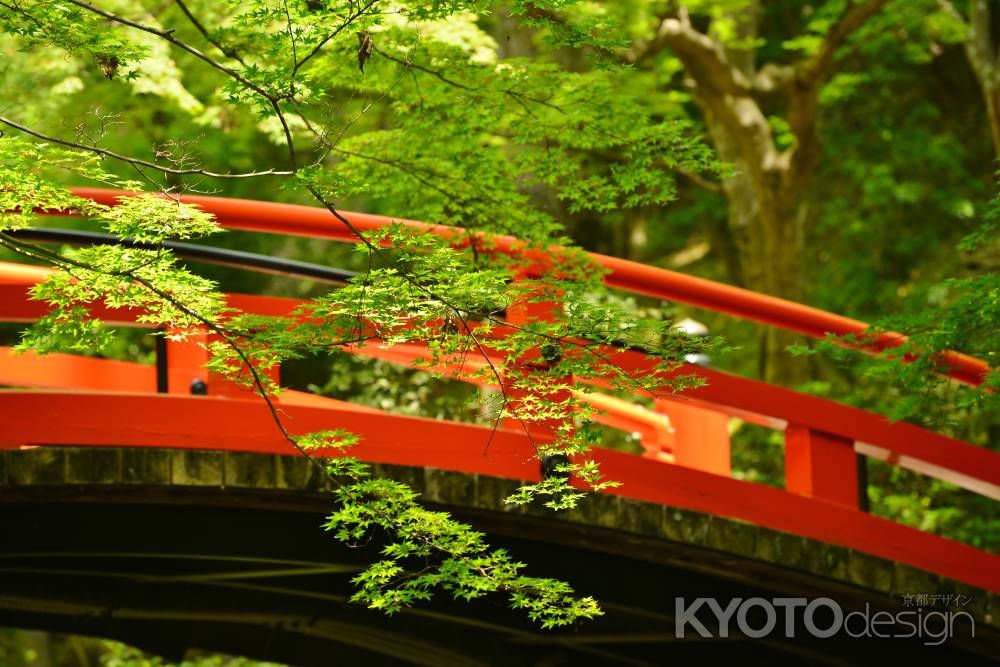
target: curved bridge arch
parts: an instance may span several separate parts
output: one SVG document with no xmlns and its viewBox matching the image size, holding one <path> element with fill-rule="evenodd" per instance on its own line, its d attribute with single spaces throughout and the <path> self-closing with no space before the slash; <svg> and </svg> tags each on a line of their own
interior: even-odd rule
<svg viewBox="0 0 1000 667">
<path fill-rule="evenodd" d="M 889 659 L 919 661 L 927 647 L 919 641 L 812 640 L 804 636 L 751 639 L 735 629 L 728 640 L 677 641 L 675 598 L 831 597 L 847 609 L 897 612 L 899 595 L 926 588 L 970 596 L 968 610 L 981 620 L 988 612 L 990 600 L 982 591 L 901 564 L 822 542 L 682 508 L 596 493 L 570 513 L 554 513 L 541 508 L 503 509 L 503 498 L 517 487 L 513 480 L 422 466 L 377 465 L 378 474 L 408 483 L 434 508 L 444 509 L 490 533 L 492 541 L 530 561 L 533 573 L 564 577 L 601 599 L 607 616 L 566 631 L 540 632 L 502 604 L 486 600 L 469 605 L 440 599 L 392 618 L 348 604 L 350 579 L 379 549 L 346 549 L 317 529 L 330 505 L 324 480 L 300 457 L 225 451 L 104 447 L 48 447 L 4 452 L 0 459 L 0 489 L 6 502 L 18 508 L 4 519 L 20 538 L 0 548 L 0 623 L 117 637 L 162 654 L 180 657 L 189 646 L 242 653 L 307 666 L 324 667 L 333 661 L 387 665 L 540 665 L 568 661 L 586 665 L 659 665 L 678 660 L 738 660 L 746 664 L 877 665 Z M 937 657 L 966 665 L 989 664 L 1000 645 L 1000 630 L 981 623 L 973 639 L 962 632 L 937 649 Z M 56 535 L 48 528 L 57 521 L 67 526 Z M 248 533 L 270 539 L 246 539 Z"/>
</svg>

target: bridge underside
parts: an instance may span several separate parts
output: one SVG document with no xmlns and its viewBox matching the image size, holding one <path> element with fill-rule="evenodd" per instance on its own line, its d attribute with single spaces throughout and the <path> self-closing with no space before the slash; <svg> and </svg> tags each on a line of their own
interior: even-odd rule
<svg viewBox="0 0 1000 667">
<path fill-rule="evenodd" d="M 353 574 L 377 556 L 377 545 L 347 549 L 319 528 L 330 499 L 305 482 L 300 490 L 275 488 L 275 465 L 305 463 L 291 457 L 250 457 L 255 467 L 230 466 L 212 483 L 213 465 L 190 466 L 156 483 L 123 483 L 122 463 L 104 479 L 73 480 L 70 450 L 32 450 L 43 464 L 26 477 L 10 474 L 0 496 L 0 515 L 6 539 L 0 541 L 0 625 L 114 637 L 175 659 L 189 647 L 216 650 L 302 665 L 360 664 L 451 665 L 665 664 L 675 660 L 738 660 L 742 664 L 805 662 L 820 664 L 872 664 L 925 657 L 928 648 L 913 640 L 787 639 L 778 631 L 765 638 L 683 639 L 674 638 L 675 598 L 718 597 L 723 605 L 733 597 L 830 596 L 846 607 L 900 610 L 889 590 L 923 585 L 921 592 L 940 592 L 941 579 L 902 579 L 904 570 L 884 570 L 884 562 L 841 554 L 823 545 L 737 523 L 651 505 L 599 497 L 567 520 L 535 512 L 530 515 L 495 510 L 514 482 L 418 468 L 395 468 L 387 472 L 409 481 L 429 499 L 467 519 L 532 567 L 530 573 L 570 580 L 579 592 L 599 598 L 607 615 L 568 631 L 539 632 L 497 597 L 466 604 L 441 599 L 390 618 L 348 602 Z M 985 663 L 1000 650 L 1000 632 L 979 622 L 974 641 L 959 637 L 935 648 L 939 657 L 965 665 Z M 666 516 L 676 519 L 675 532 L 666 540 L 656 522 Z M 772 551 L 773 558 L 760 558 L 764 541 Z M 979 605 L 992 603 L 982 593 L 972 599 Z M 805 565 L 814 550 L 823 562 Z M 798 557 L 800 568 L 787 565 Z"/>
</svg>

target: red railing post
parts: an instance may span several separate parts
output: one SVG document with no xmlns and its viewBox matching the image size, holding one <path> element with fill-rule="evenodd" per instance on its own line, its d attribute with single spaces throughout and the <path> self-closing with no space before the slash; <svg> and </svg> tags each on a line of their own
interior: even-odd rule
<svg viewBox="0 0 1000 667">
<path fill-rule="evenodd" d="M 185 340 L 170 340 L 168 331 L 166 342 L 167 368 L 167 385 L 168 393 L 186 395 L 192 393 L 192 386 L 197 379 L 208 385 L 208 372 L 204 366 L 209 357 L 208 351 L 201 346 L 207 343 L 207 335 L 203 332 L 189 333 Z"/>
<path fill-rule="evenodd" d="M 512 325 L 519 326 L 539 321 L 551 321 L 562 316 L 563 304 L 558 301 L 525 301 L 519 303 L 515 303 L 508 307 L 505 320 Z M 555 431 L 559 424 L 559 420 L 547 420 L 523 421 L 509 417 L 504 420 L 504 427 L 526 432 L 534 441 L 553 441 L 557 435 Z M 549 365 L 540 349 L 544 346 L 540 344 L 536 350 L 524 356 L 514 367 L 511 372 L 527 374 L 537 370 L 543 370 Z M 508 383 L 504 382 L 505 399 L 511 404 L 514 410 L 522 409 L 518 399 L 525 396 L 530 396 L 533 392 L 511 388 Z M 554 401 L 563 401 L 570 398 L 572 392 L 566 391 L 553 394 L 538 395 L 541 398 Z M 573 378 L 565 378 L 569 383 Z"/>
<path fill-rule="evenodd" d="M 168 394 L 179 394 L 205 393 L 213 395 L 247 398 L 253 390 L 242 387 L 226 377 L 204 368 L 210 356 L 207 346 L 215 337 L 208 332 L 202 330 L 195 332 L 189 332 L 184 340 L 166 340 L 167 356 Z M 276 385 L 281 381 L 278 368 L 266 370 L 258 368 L 258 372 L 264 377 L 269 377 Z M 198 388 L 196 384 L 199 380 L 204 383 L 204 388 Z M 241 372 L 246 373 L 245 367 Z"/>
<path fill-rule="evenodd" d="M 661 408 L 660 399 L 655 399 L 653 413 L 664 421 L 662 426 L 651 429 L 652 432 L 642 432 L 640 444 L 643 448 L 643 457 L 670 463 L 676 463 L 675 451 L 676 447 L 676 429 L 670 416 Z"/>
<path fill-rule="evenodd" d="M 722 413 L 691 405 L 679 400 L 656 399 L 654 406 L 655 411 L 668 417 L 674 430 L 672 448 L 674 463 L 720 475 L 731 476 L 731 452 L 728 425 L 729 417 Z"/>
<path fill-rule="evenodd" d="M 785 465 L 786 487 L 788 491 L 838 504 L 855 509 L 859 509 L 858 494 L 857 459 L 853 441 L 845 438 L 806 427 L 789 424 L 785 433 Z"/>
</svg>

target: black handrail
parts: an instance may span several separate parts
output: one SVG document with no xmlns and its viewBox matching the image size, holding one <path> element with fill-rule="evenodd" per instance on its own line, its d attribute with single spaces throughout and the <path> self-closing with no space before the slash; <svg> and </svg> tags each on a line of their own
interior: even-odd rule
<svg viewBox="0 0 1000 667">
<path fill-rule="evenodd" d="M 117 245 L 149 250 L 155 250 L 161 247 L 170 250 L 179 258 L 263 273 L 276 274 L 296 278 L 305 278 L 338 285 L 346 284 L 357 272 L 298 261 L 271 257 L 253 253 L 180 242 L 167 241 L 161 245 L 120 238 L 107 234 L 86 231 L 46 228 L 27 228 L 6 232 L 16 238 L 47 243 L 64 243 L 74 245 Z"/>
</svg>

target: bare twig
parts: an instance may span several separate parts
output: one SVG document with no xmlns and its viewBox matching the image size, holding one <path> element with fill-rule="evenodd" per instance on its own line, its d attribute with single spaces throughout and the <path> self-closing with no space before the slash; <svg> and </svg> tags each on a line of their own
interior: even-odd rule
<svg viewBox="0 0 1000 667">
<path fill-rule="evenodd" d="M 174 0 L 175 3 L 199 32 L 204 36 L 206 40 L 218 49 L 223 55 L 236 60 L 242 65 L 247 65 L 241 57 L 234 49 L 228 48 L 218 41 L 214 39 L 203 25 L 190 11 L 183 0 Z"/>
<path fill-rule="evenodd" d="M 221 173 L 200 169 L 176 169 L 152 162 L 128 156 L 96 146 L 79 143 L 43 134 L 7 118 L 0 116 L 0 122 L 8 126 L 45 141 L 95 153 L 102 156 L 111 158 L 137 166 L 151 168 L 161 172 L 177 175 L 201 175 L 214 178 L 227 179 L 239 179 L 266 176 L 285 176 L 292 175 L 295 171 L 286 171 L 270 170 L 258 172 L 234 173 Z"/>
<path fill-rule="evenodd" d="M 81 0 L 66 0 L 69 2 L 86 10 L 110 20 L 156 36 L 191 54 L 243 84 L 248 88 L 269 100 L 280 97 L 273 94 L 251 81 L 235 70 L 218 61 L 175 37 L 173 29 L 165 30 L 134 21 L 91 5 Z"/>
<path fill-rule="evenodd" d="M 282 0 L 285 15 L 287 24 L 287 32 L 292 52 L 292 56 L 294 67 L 293 71 L 297 70 L 298 66 L 298 61 L 296 40 L 291 16 L 287 0 Z M 292 85 L 290 81 L 290 87 Z"/>
<path fill-rule="evenodd" d="M 477 89 L 447 77 L 440 72 L 412 62 L 412 60 L 404 60 L 377 47 L 373 47 L 374 52 L 389 60 L 405 66 L 411 69 L 423 72 L 449 85 L 463 90 L 472 91 Z M 551 108 L 565 114 L 564 108 L 545 100 L 522 94 L 512 88 L 501 91 L 508 95 L 524 107 L 529 114 L 532 113 L 524 106 L 525 100 Z"/>
</svg>

